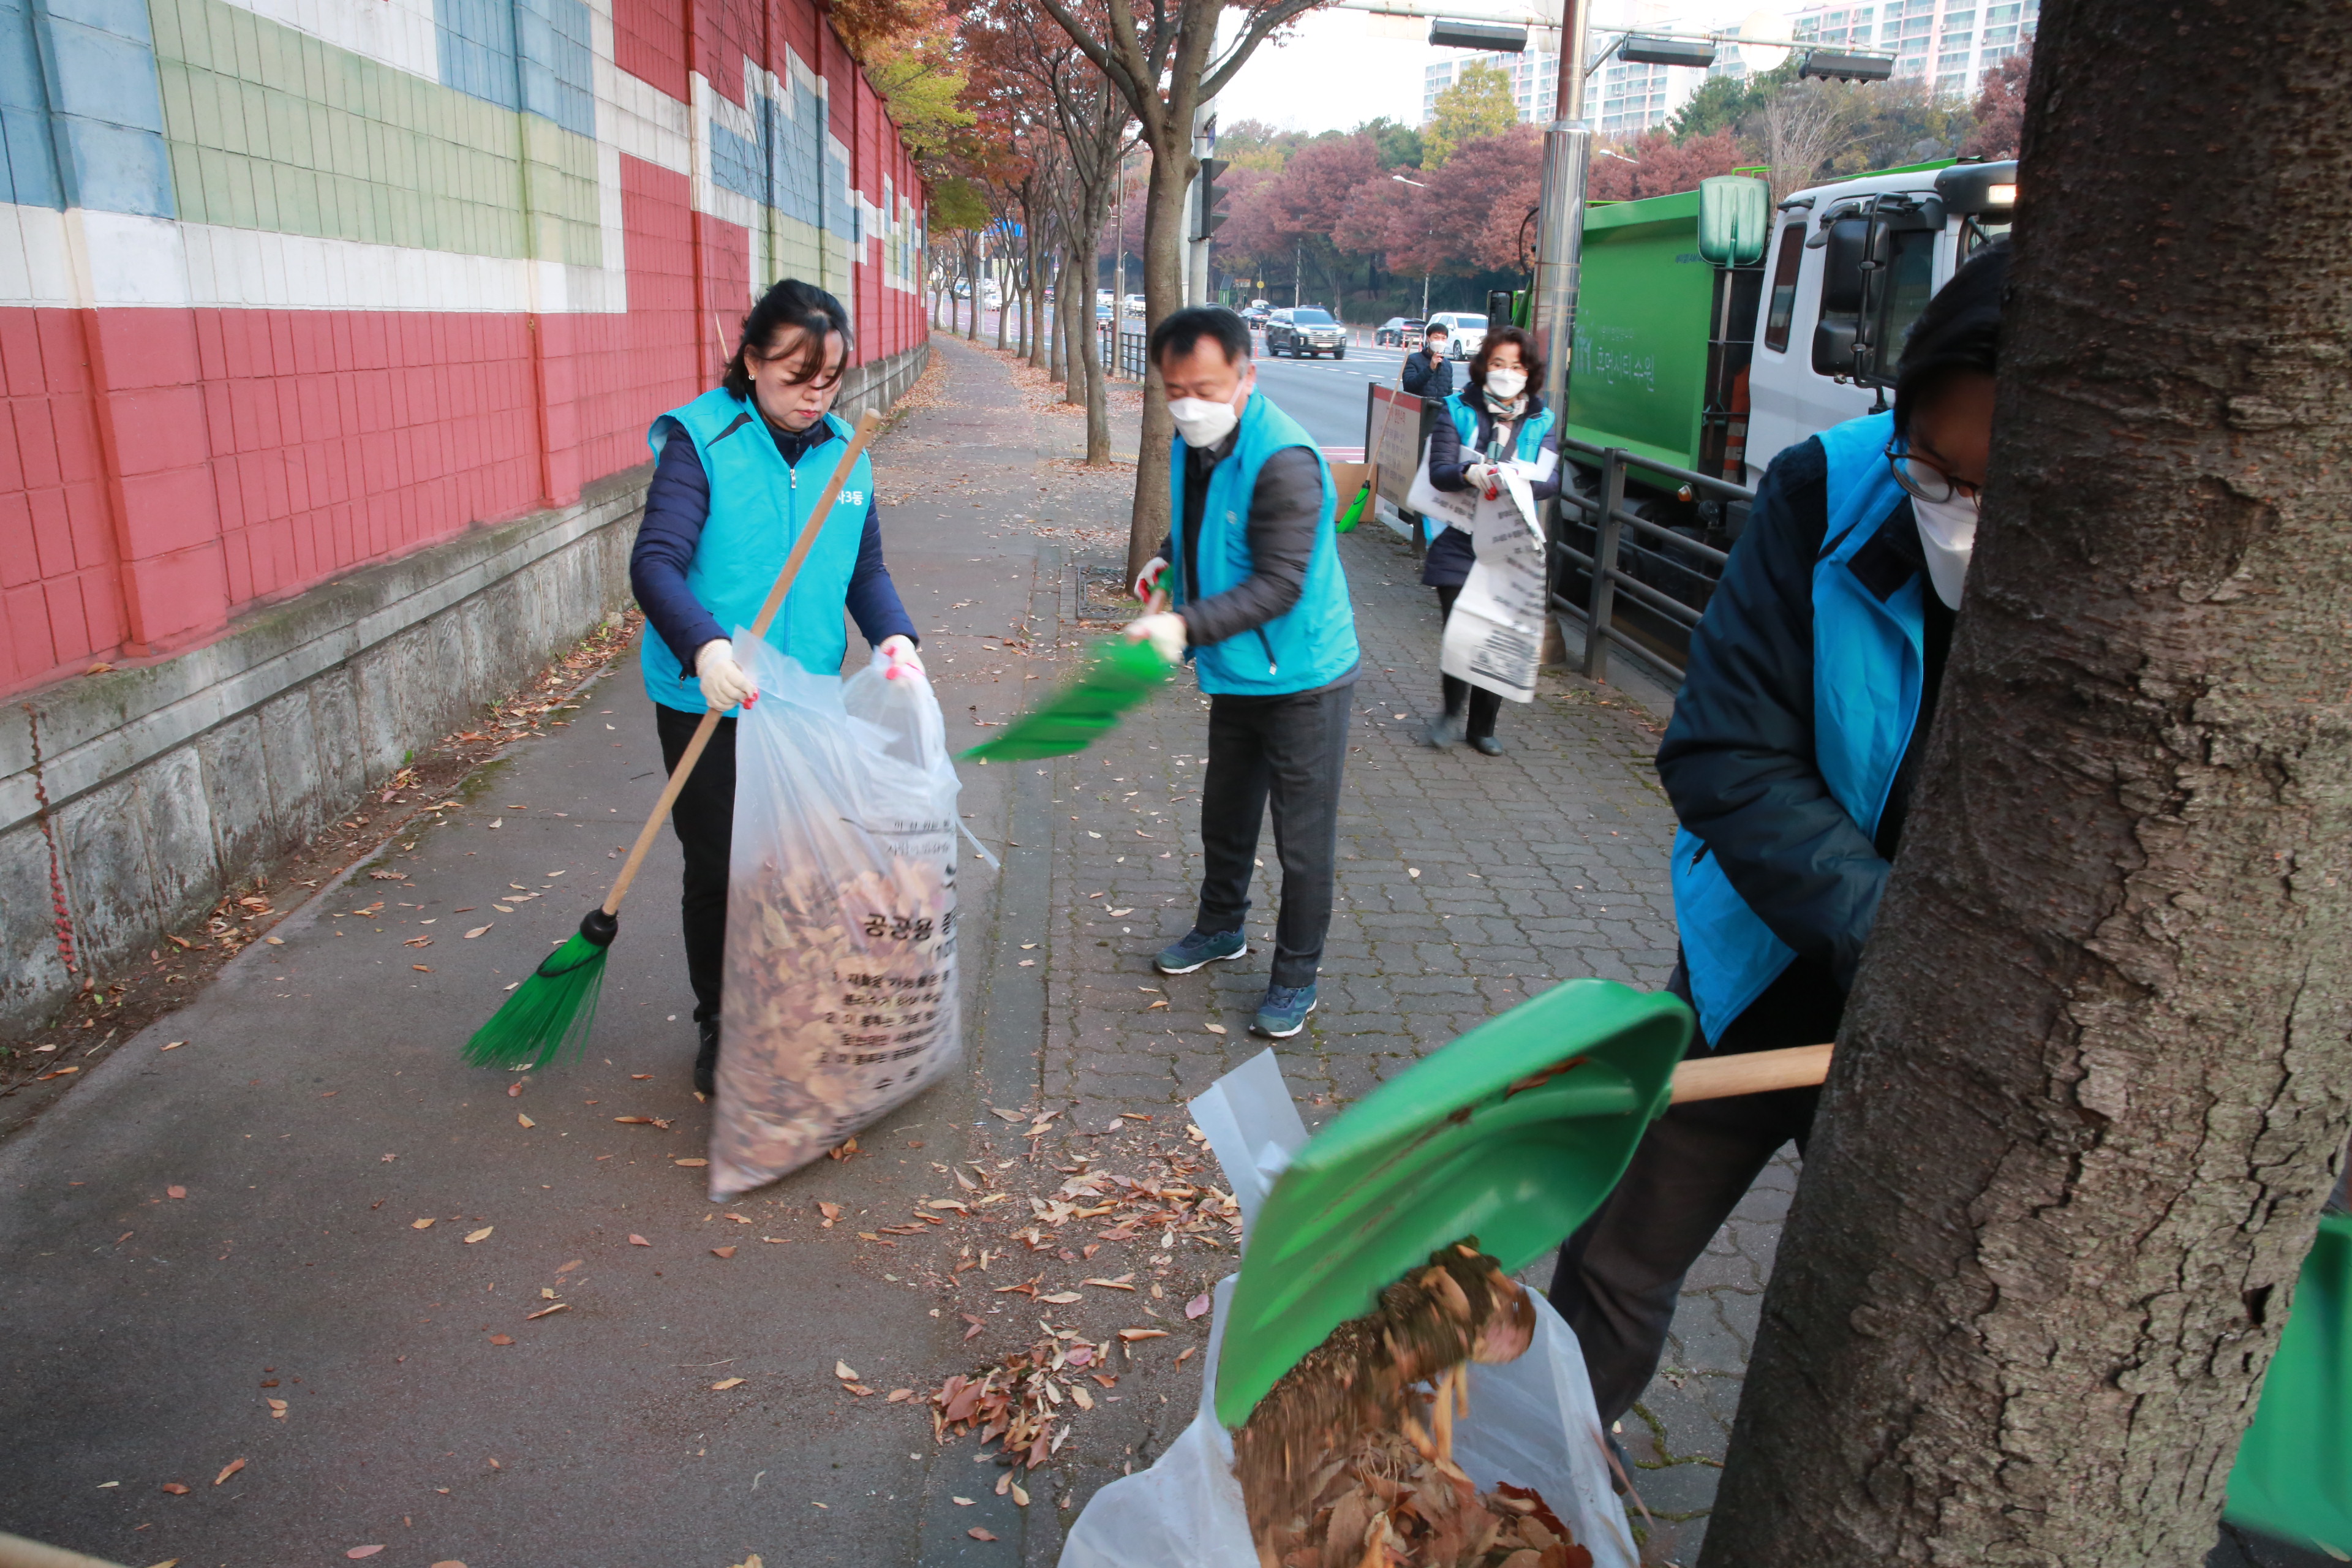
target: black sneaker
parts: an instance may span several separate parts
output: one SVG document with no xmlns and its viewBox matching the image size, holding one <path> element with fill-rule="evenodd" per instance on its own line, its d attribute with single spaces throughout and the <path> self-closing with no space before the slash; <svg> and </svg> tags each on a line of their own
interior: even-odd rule
<svg viewBox="0 0 2352 1568">
<path fill-rule="evenodd" d="M 710 1019 L 699 1023 L 700 1044 L 694 1069 L 693 1081 L 698 1091 L 707 1097 L 715 1094 L 715 1074 L 719 1047 L 719 1033 L 718 1020 Z"/>
</svg>

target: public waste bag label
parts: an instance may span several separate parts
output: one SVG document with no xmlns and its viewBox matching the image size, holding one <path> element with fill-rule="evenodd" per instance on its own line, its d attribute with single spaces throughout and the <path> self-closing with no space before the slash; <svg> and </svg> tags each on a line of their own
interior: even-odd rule
<svg viewBox="0 0 2352 1568">
<path fill-rule="evenodd" d="M 1480 500 L 1471 530 L 1475 562 L 1448 616 L 1441 647 L 1441 671 L 1517 702 L 1531 701 L 1539 664 L 1548 594 L 1544 567 L 1545 551 L 1528 479 L 1516 463 L 1503 470 L 1503 492 L 1492 500 Z"/>
<path fill-rule="evenodd" d="M 712 1196 L 728 1197 L 773 1180 L 814 1159 L 941 1076 L 960 1057 L 956 950 L 957 784 L 936 700 L 924 679 L 885 680 L 879 662 L 845 680 L 811 675 L 761 639 L 750 639 L 761 699 L 738 721 L 736 801 L 731 850 L 718 1092 L 709 1166 Z"/>
</svg>

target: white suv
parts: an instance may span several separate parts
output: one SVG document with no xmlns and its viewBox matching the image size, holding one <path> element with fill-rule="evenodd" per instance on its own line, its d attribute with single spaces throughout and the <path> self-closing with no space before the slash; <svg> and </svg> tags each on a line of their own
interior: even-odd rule
<svg viewBox="0 0 2352 1568">
<path fill-rule="evenodd" d="M 1425 331 L 1442 325 L 1448 331 L 1447 358 L 1458 361 L 1467 360 L 1482 346 L 1489 318 L 1480 312 L 1438 312 L 1429 318 Z"/>
</svg>

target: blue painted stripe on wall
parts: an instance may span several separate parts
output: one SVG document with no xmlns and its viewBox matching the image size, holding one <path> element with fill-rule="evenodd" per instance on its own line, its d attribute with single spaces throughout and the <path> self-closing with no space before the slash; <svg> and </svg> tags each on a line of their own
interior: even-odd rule
<svg viewBox="0 0 2352 1568">
<path fill-rule="evenodd" d="M 438 60 L 443 85 L 506 108 L 538 114 L 572 132 L 593 139 L 596 135 L 592 16 L 583 0 L 435 0 Z"/>
<path fill-rule="evenodd" d="M 0 137 L 5 138 L 5 182 L 11 201 L 61 209 L 71 206 L 170 218 L 175 212 L 163 130 L 161 89 L 145 0 L 7 0 L 0 5 Z"/>
</svg>

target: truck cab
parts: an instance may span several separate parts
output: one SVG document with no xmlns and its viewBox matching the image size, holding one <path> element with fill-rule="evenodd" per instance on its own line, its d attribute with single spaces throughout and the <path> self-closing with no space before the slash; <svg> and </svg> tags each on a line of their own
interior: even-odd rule
<svg viewBox="0 0 2352 1568">
<path fill-rule="evenodd" d="M 1737 479 L 1753 488 L 1778 452 L 1820 431 L 1886 405 L 1905 337 L 1927 301 L 1975 249 L 2007 232 L 2015 202 L 2015 163 L 1947 164 L 1887 173 L 1796 192 L 1778 205 L 1762 264 L 1765 275 L 1748 348 L 1745 424 Z"/>
</svg>

